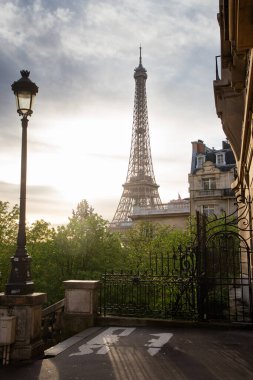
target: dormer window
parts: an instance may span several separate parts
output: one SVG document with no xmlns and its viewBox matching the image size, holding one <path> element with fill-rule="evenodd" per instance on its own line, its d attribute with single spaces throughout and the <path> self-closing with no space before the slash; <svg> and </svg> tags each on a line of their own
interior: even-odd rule
<svg viewBox="0 0 253 380">
<path fill-rule="evenodd" d="M 197 165 L 196 167 L 197 169 L 202 168 L 205 161 L 205 157 L 204 155 L 200 155 L 198 156 L 197 157 Z"/>
<path fill-rule="evenodd" d="M 225 159 L 225 153 L 221 152 L 223 153 L 217 153 L 216 156 L 216 165 L 219 166 L 224 165 L 226 164 Z"/>
</svg>

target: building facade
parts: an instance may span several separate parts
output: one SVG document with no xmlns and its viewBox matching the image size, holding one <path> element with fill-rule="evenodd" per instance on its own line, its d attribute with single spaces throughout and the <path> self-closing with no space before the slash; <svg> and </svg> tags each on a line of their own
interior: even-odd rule
<svg viewBox="0 0 253 380">
<path fill-rule="evenodd" d="M 190 216 L 195 217 L 197 211 L 209 215 L 214 214 L 218 216 L 225 213 L 228 215 L 234 214 L 237 208 L 235 194 L 230 185 L 234 182 L 235 176 L 235 158 L 229 142 L 222 141 L 222 149 L 216 149 L 207 147 L 202 140 L 192 142 L 191 172 L 188 177 L 189 183 L 189 198 L 183 199 L 179 196 L 177 200 L 172 200 L 167 203 L 162 204 L 159 209 L 155 207 L 151 208 L 134 206 L 130 217 L 134 224 L 142 221 L 146 221 L 158 223 L 162 225 L 169 225 L 176 229 L 184 230 L 188 225 Z"/>
<path fill-rule="evenodd" d="M 179 230 L 183 230 L 187 228 L 189 222 L 190 212 L 190 203 L 189 199 L 181 199 L 179 195 L 178 200 L 172 200 L 165 204 L 162 204 L 159 208 L 151 208 L 133 207 L 133 211 L 130 216 L 134 224 L 144 221 L 157 223 L 161 225 L 166 225 Z"/>
<path fill-rule="evenodd" d="M 252 251 L 253 246 L 252 241 L 252 207 L 253 185 L 253 128 L 252 117 L 253 93 L 253 0 L 247 0 L 242 1 L 238 0 L 229 1 L 225 0 L 219 0 L 219 6 L 218 21 L 220 28 L 220 54 L 216 59 L 216 78 L 213 83 L 214 89 L 214 95 L 217 115 L 221 120 L 223 129 L 227 137 L 230 142 L 235 156 L 237 169 L 237 177 L 232 186 L 236 194 L 240 204 L 240 213 L 244 215 L 244 224 L 248 227 L 241 232 L 247 241 Z"/>
<path fill-rule="evenodd" d="M 190 205 L 190 212 L 191 216 L 195 216 L 197 211 L 198 211 L 207 215 L 215 214 L 217 216 L 225 212 L 228 216 L 236 211 L 235 201 L 235 197 L 234 193 L 231 189 L 231 185 L 234 180 L 235 166 L 235 159 L 229 143 L 223 141 L 221 149 L 208 148 L 201 139 L 200 140 L 192 142 L 192 149 L 191 172 L 188 177 L 189 181 Z"/>
</svg>

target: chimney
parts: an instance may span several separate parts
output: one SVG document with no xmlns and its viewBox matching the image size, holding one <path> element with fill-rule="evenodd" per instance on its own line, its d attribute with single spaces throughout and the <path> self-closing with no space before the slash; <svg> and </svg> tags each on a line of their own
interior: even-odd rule
<svg viewBox="0 0 253 380">
<path fill-rule="evenodd" d="M 228 141 L 222 141 L 222 149 L 231 149 L 231 147 Z"/>
<path fill-rule="evenodd" d="M 199 154 L 205 154 L 206 152 L 206 147 L 203 141 L 201 140 L 196 141 L 192 142 L 192 153 Z"/>
</svg>

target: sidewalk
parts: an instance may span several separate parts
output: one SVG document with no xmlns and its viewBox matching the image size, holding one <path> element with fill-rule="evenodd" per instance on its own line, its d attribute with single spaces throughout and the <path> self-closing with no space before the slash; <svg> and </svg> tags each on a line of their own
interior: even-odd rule
<svg viewBox="0 0 253 380">
<path fill-rule="evenodd" d="M 45 358 L 17 366 L 0 367 L 0 380 L 6 380 L 133 380 L 242 380 L 253 380 L 253 330 L 228 330 L 196 328 L 122 327 L 96 327 L 88 329 L 61 343 L 45 351 Z"/>
</svg>

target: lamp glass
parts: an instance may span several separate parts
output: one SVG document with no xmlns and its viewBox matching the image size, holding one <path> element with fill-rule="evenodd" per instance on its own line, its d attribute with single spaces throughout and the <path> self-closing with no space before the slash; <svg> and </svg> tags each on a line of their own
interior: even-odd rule
<svg viewBox="0 0 253 380">
<path fill-rule="evenodd" d="M 20 114 L 25 115 L 32 112 L 32 108 L 34 95 L 30 92 L 23 91 L 21 92 L 17 92 L 16 95 L 17 109 Z"/>
</svg>

